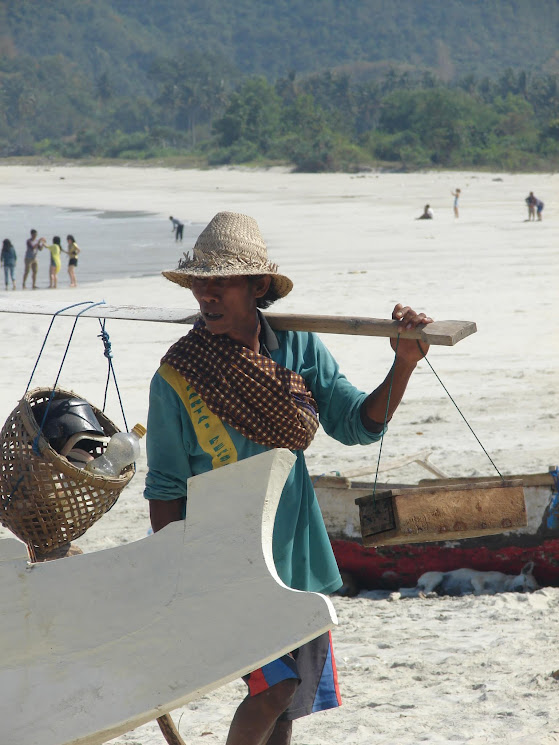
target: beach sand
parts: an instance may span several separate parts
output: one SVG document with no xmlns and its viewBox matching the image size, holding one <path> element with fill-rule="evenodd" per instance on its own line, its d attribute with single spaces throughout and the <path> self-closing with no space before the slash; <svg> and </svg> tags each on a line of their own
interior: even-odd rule
<svg viewBox="0 0 559 745">
<path fill-rule="evenodd" d="M 257 218 L 272 258 L 295 283 L 294 292 L 274 306 L 273 311 L 354 315 L 389 318 L 395 302 L 405 302 L 437 319 L 475 320 L 479 331 L 454 347 L 432 347 L 428 358 L 501 474 L 542 472 L 558 462 L 559 337 L 556 326 L 558 264 L 559 176 L 467 173 L 296 175 L 280 169 L 188 171 L 129 167 L 0 167 L 0 205 L 48 205 L 69 208 L 156 212 L 162 216 L 161 244 L 170 242 L 169 213 L 203 224 L 221 209 L 244 212 Z M 478 745 L 502 742 L 546 745 L 559 742 L 559 682 L 550 675 L 558 668 L 559 588 L 545 588 L 533 594 L 390 601 L 369 596 L 334 600 L 340 623 L 334 633 L 343 707 L 295 722 L 294 744 L 407 745 L 427 742 Z M 495 469 L 426 363 L 421 363 L 384 441 L 380 471 L 404 456 L 428 450 L 431 462 L 450 476 L 495 475 Z M 111 321 L 106 325 L 111 338 L 115 369 L 129 425 L 146 421 L 149 381 L 164 351 L 187 329 L 170 324 Z M 64 269 L 57 289 L 4 293 L 4 299 L 56 302 L 60 307 L 83 300 L 195 308 L 191 294 L 158 276 L 106 281 L 70 290 Z M 0 420 L 4 421 L 24 392 L 49 323 L 49 317 L 0 314 Z M 76 543 L 87 552 L 144 538 L 150 523 L 142 490 L 146 466 L 143 456 L 136 476 L 112 510 Z M 102 405 L 107 370 L 96 320 L 80 319 L 58 384 Z M 245 686 L 237 681 L 173 713 L 187 743 L 222 743 Z M 324 336 L 350 381 L 367 391 L 375 387 L 387 373 L 394 356 L 386 339 Z M 378 446 L 348 448 L 319 433 L 308 452 L 309 469 L 316 473 L 377 466 Z M 54 383 L 72 326 L 71 319 L 57 319 L 31 385 L 49 386 Z M 155 745 L 164 741 L 155 722 L 114 740 L 115 744 Z M 526 223 L 525 195 L 532 190 L 546 203 L 542 223 Z M 117 396 L 111 387 L 107 414 L 122 427 Z M 462 188 L 459 220 L 453 217 L 451 189 Z M 414 221 L 427 202 L 435 212 L 434 221 Z M 389 474 L 400 481 L 417 476 L 412 467 Z"/>
</svg>

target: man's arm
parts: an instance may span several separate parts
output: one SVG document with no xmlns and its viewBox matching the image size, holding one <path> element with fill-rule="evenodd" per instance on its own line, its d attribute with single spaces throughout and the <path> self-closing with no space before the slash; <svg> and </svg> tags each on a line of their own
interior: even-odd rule
<svg viewBox="0 0 559 745">
<path fill-rule="evenodd" d="M 149 501 L 150 518 L 153 531 L 157 532 L 173 521 L 184 520 L 188 478 L 192 476 L 188 455 L 185 449 L 182 417 L 183 405 L 177 393 L 171 385 L 162 375 L 162 368 L 153 376 L 150 386 L 146 442 L 146 451 L 148 466 L 146 477 L 144 495 Z"/>
<path fill-rule="evenodd" d="M 390 339 L 391 346 L 396 352 L 394 364 L 383 382 L 364 401 L 360 412 L 363 425 L 371 431 L 375 431 L 375 423 L 381 425 L 385 420 L 390 421 L 403 396 L 410 378 L 419 360 L 423 358 L 427 353 L 429 345 L 412 339 Z M 401 330 L 414 328 L 419 325 L 431 323 L 433 319 L 422 313 L 417 313 L 408 306 L 397 304 L 392 314 L 392 319 L 400 321 Z"/>
<path fill-rule="evenodd" d="M 170 500 L 149 499 L 150 511 L 150 519 L 153 532 L 157 532 L 173 521 L 178 521 L 182 520 L 182 507 L 183 499 L 178 499 Z"/>
</svg>

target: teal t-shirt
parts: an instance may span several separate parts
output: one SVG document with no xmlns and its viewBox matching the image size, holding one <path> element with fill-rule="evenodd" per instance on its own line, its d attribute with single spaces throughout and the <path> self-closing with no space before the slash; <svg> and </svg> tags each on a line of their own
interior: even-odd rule
<svg viewBox="0 0 559 745">
<path fill-rule="evenodd" d="M 172 367 L 163 363 L 151 381 L 146 443 L 148 466 L 144 496 L 148 499 L 168 500 L 187 497 L 187 480 L 191 477 L 271 449 L 253 442 L 211 413 L 186 380 Z M 273 556 L 278 574 L 285 584 L 295 589 L 328 593 L 335 591 L 342 584 L 338 569 L 302 451 L 295 451 L 296 460 L 282 492 L 275 519 L 273 538 Z M 296 371 L 304 378 L 318 405 L 320 424 L 330 436 L 345 444 L 368 444 L 378 440 L 382 433 L 371 433 L 362 426 L 359 410 L 367 394 L 355 388 L 339 370 L 338 364 L 318 337 L 312 333 L 282 331 L 276 332 L 277 348 L 268 350 L 274 362 Z"/>
</svg>

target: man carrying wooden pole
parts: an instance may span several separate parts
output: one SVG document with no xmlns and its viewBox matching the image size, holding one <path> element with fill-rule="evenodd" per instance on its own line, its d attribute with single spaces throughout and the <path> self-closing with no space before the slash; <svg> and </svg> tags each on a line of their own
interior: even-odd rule
<svg viewBox="0 0 559 745">
<path fill-rule="evenodd" d="M 342 584 L 305 462 L 304 451 L 310 444 L 320 422 L 327 433 L 345 444 L 368 444 L 378 441 L 402 398 L 413 371 L 429 345 L 403 336 L 433 322 L 431 318 L 398 303 L 391 314 L 403 337 L 390 340 L 395 353 L 394 364 L 381 384 L 369 395 L 353 387 L 339 371 L 336 361 L 314 333 L 273 329 L 260 311 L 290 292 L 293 284 L 268 258 L 266 246 L 254 219 L 225 211 L 217 214 L 197 239 L 193 257 L 182 260 L 176 270 L 163 272 L 166 278 L 192 290 L 200 309 L 200 318 L 192 330 L 169 349 L 151 383 L 147 439 L 148 472 L 145 491 L 154 532 L 187 516 L 187 478 L 277 447 L 289 448 L 297 458 L 282 494 L 274 523 L 273 550 L 276 569 L 283 582 L 294 589 L 332 593 Z M 333 707 L 341 704 L 329 632 L 245 677 L 249 693 L 236 711 L 226 745 L 289 745 L 293 719 Z"/>
</svg>

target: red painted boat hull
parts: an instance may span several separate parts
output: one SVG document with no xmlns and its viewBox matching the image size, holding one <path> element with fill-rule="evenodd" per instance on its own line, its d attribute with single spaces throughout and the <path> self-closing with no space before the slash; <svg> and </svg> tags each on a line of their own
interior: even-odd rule
<svg viewBox="0 0 559 745">
<path fill-rule="evenodd" d="M 427 571 L 448 571 L 461 568 L 471 568 L 480 571 L 499 571 L 509 574 L 518 574 L 524 565 L 533 560 L 535 578 L 541 586 L 559 586 L 559 489 L 554 476 L 549 473 L 520 476 L 524 484 L 524 494 L 527 513 L 527 526 L 514 531 L 450 541 L 430 542 L 372 547 L 364 547 L 361 538 L 359 511 L 355 503 L 356 498 L 371 495 L 372 485 L 338 477 L 316 480 L 315 489 L 337 561 L 341 571 L 352 576 L 358 588 L 391 590 L 415 586 L 419 577 Z"/>
<path fill-rule="evenodd" d="M 420 575 L 428 571 L 446 571 L 466 567 L 482 571 L 499 571 L 509 574 L 518 574 L 524 565 L 533 560 L 535 564 L 534 575 L 541 586 L 559 586 L 559 538 L 549 538 L 533 544 L 501 546 L 493 548 L 487 539 L 480 545 L 468 546 L 469 541 L 461 541 L 459 546 L 450 547 L 442 543 L 411 544 L 387 547 L 367 548 L 355 541 L 343 540 L 331 540 L 340 571 L 350 573 L 362 589 L 396 589 L 415 586 Z"/>
</svg>

